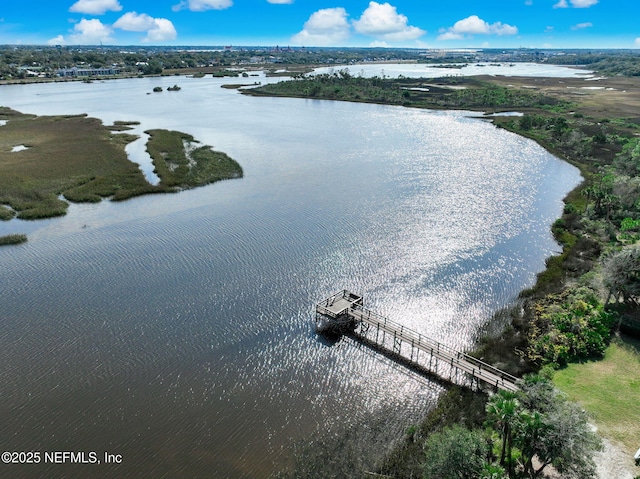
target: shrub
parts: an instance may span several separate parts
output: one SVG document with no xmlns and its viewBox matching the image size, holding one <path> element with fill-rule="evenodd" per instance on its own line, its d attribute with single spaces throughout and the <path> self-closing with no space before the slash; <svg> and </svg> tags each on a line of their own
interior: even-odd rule
<svg viewBox="0 0 640 479">
<path fill-rule="evenodd" d="M 609 343 L 611 331 L 615 323 L 615 315 L 604 310 L 604 306 L 600 301 L 593 290 L 586 287 L 580 287 L 573 289 L 569 289 L 558 295 L 549 295 L 535 305 L 534 322 L 530 336 L 530 345 L 528 349 L 528 355 L 531 360 L 544 364 L 552 364 L 557 367 L 565 365 L 571 361 L 577 361 L 593 357 L 601 357 Z"/>
<path fill-rule="evenodd" d="M 457 425 L 431 435 L 425 445 L 426 460 L 425 465 L 425 478 L 452 479 L 473 479 L 479 477 L 485 467 L 487 452 L 487 444 L 482 434 L 477 431 L 472 431 Z"/>
</svg>

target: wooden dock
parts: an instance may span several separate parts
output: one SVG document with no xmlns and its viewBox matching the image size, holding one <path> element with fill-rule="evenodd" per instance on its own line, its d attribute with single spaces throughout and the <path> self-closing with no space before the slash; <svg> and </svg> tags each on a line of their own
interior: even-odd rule
<svg viewBox="0 0 640 479">
<path fill-rule="evenodd" d="M 316 305 L 316 330 L 321 333 L 338 334 L 351 334 L 378 349 L 383 350 L 409 363 L 420 367 L 441 378 L 460 385 L 476 388 L 487 385 L 500 390 L 518 391 L 517 378 L 475 358 L 416 332 L 363 307 L 362 297 L 344 289 Z"/>
</svg>

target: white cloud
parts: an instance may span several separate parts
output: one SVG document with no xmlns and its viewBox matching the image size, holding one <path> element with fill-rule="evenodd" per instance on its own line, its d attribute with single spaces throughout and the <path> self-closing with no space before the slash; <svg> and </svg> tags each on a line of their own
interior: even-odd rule
<svg viewBox="0 0 640 479">
<path fill-rule="evenodd" d="M 445 30 L 439 35 L 438 40 L 455 40 L 464 38 L 468 35 L 470 36 L 479 34 L 486 35 L 514 35 L 518 33 L 518 28 L 510 25 L 497 22 L 490 24 L 480 18 L 476 15 L 472 15 L 455 23 L 453 26 Z"/>
<path fill-rule="evenodd" d="M 112 32 L 112 29 L 106 25 L 102 24 L 99 19 L 82 19 L 81 21 L 74 25 L 73 33 L 69 37 L 69 43 L 76 44 L 83 44 L 96 45 L 102 43 L 113 43 L 113 40 L 110 36 Z"/>
<path fill-rule="evenodd" d="M 58 35 L 58 36 L 47 41 L 48 45 L 62 45 L 66 43 L 65 39 L 64 39 L 63 35 Z"/>
<path fill-rule="evenodd" d="M 599 0 L 570 0 L 570 2 L 574 8 L 588 8 L 598 3 Z"/>
<path fill-rule="evenodd" d="M 173 24 L 170 20 L 163 18 L 154 18 L 154 27 L 147 31 L 147 35 L 144 41 L 149 42 L 160 42 L 169 40 L 173 40 L 177 37 L 177 33 L 175 28 Z"/>
<path fill-rule="evenodd" d="M 295 1 L 293 0 L 266 0 L 269 2 L 267 3 L 276 4 L 291 4 Z"/>
<path fill-rule="evenodd" d="M 117 28 L 127 31 L 131 31 L 140 32 L 148 30 L 154 26 L 154 18 L 146 14 L 139 14 L 136 12 L 127 12 L 116 21 L 112 27 Z"/>
<path fill-rule="evenodd" d="M 79 0 L 70 7 L 69 11 L 79 13 L 94 15 L 101 15 L 109 11 L 121 11 L 122 7 L 118 0 Z"/>
<path fill-rule="evenodd" d="M 147 32 L 147 35 L 143 41 L 148 42 L 159 42 L 176 39 L 177 33 L 175 28 L 171 21 L 163 18 L 154 18 L 146 14 L 139 14 L 136 12 L 128 12 L 121 17 L 114 23 L 113 27 L 127 31 L 142 32 Z"/>
<path fill-rule="evenodd" d="M 576 8 L 588 8 L 598 3 L 599 0 L 559 0 L 558 3 L 553 6 L 553 8 L 567 8 L 571 7 Z"/>
<path fill-rule="evenodd" d="M 356 32 L 383 40 L 392 41 L 403 41 L 415 39 L 425 34 L 425 31 L 417 27 L 408 25 L 408 18 L 404 15 L 397 12 L 396 7 L 386 3 L 381 4 L 371 0 L 367 9 L 364 11 L 359 20 L 353 21 L 353 25 Z"/>
<path fill-rule="evenodd" d="M 572 30 L 578 30 L 592 27 L 594 25 L 590 22 L 586 22 L 582 23 L 579 23 L 571 27 Z"/>
<path fill-rule="evenodd" d="M 640 37 L 639 37 L 635 39 L 635 45 L 638 47 L 640 47 Z"/>
<path fill-rule="evenodd" d="M 500 22 L 496 22 L 490 26 L 492 31 L 489 33 L 495 34 L 500 36 L 505 35 L 516 35 L 518 32 L 518 28 L 507 24 L 503 24 Z"/>
<path fill-rule="evenodd" d="M 474 15 L 458 21 L 449 30 L 460 34 L 488 34 L 490 27 L 488 23 L 481 19 L 477 15 Z"/>
<path fill-rule="evenodd" d="M 185 9 L 196 12 L 201 12 L 209 10 L 223 10 L 229 8 L 233 5 L 233 0 L 183 0 L 178 4 L 173 6 L 172 9 L 173 11 L 177 11 Z"/>
<path fill-rule="evenodd" d="M 338 44 L 347 40 L 350 33 L 350 27 L 347 21 L 348 14 L 344 8 L 340 7 L 317 10 L 312 14 L 304 25 L 303 30 L 292 37 L 292 43 L 308 46 L 322 46 Z"/>
<path fill-rule="evenodd" d="M 450 40 L 456 40 L 463 39 L 464 35 L 450 31 L 444 31 L 444 32 L 440 34 L 437 38 L 437 40 L 447 41 Z"/>
</svg>

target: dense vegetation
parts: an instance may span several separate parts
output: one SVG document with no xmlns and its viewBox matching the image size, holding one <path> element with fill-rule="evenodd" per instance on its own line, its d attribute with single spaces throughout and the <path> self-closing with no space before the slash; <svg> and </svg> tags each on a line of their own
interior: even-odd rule
<svg viewBox="0 0 640 479">
<path fill-rule="evenodd" d="M 564 304 L 561 309 L 573 309 L 573 316 L 580 316 L 580 310 L 565 303 L 568 298 L 579 298 L 596 309 L 600 308 L 594 301 L 606 304 L 610 312 L 622 314 L 622 327 L 629 331 L 638 329 L 637 313 L 640 271 L 640 257 L 637 244 L 640 237 L 640 141 L 636 135 L 640 130 L 640 121 L 636 118 L 592 118 L 577 112 L 572 114 L 559 113 L 526 115 L 517 120 L 504 121 L 503 125 L 536 139 L 544 145 L 581 167 L 585 182 L 567 198 L 563 215 L 553 226 L 554 235 L 563 246 L 562 254 L 547 261 L 548 266 L 534 290 L 528 292 L 533 298 L 542 297 L 536 304 Z M 534 314 L 531 319 L 535 328 L 540 328 L 542 336 L 558 333 L 558 322 L 549 322 L 547 314 Z M 573 339 L 563 332 L 561 342 Z M 553 292 L 562 292 L 561 296 L 543 296 Z M 612 324 L 612 318 L 603 318 L 603 324 Z M 580 354 L 581 358 L 600 352 L 590 350 L 590 354 Z M 555 354 L 546 359 L 556 362 Z M 583 288 L 592 289 L 590 293 Z"/>
<path fill-rule="evenodd" d="M 591 289 L 584 287 L 568 289 L 557 295 L 548 295 L 536 303 L 535 319 L 530 332 L 528 354 L 530 359 L 542 364 L 551 364 L 557 367 L 564 366 L 568 363 L 595 357 L 602 357 L 608 345 L 616 319 L 614 314 L 606 311 L 602 302 Z"/>
<path fill-rule="evenodd" d="M 586 52 L 580 51 L 567 55 L 563 55 L 551 57 L 546 60 L 548 63 L 562 65 L 573 65 L 586 66 L 602 74 L 611 75 L 636 76 L 640 76 L 640 53 L 637 51 L 623 51 L 613 56 L 610 52 Z"/>
<path fill-rule="evenodd" d="M 370 78 L 358 75 L 353 76 L 347 68 L 329 73 L 307 76 L 302 74 L 296 75 L 289 81 L 265 85 L 259 88 L 243 90 L 243 93 L 251 95 L 286 96 L 335 100 L 368 102 L 430 108 L 502 109 L 533 108 L 555 108 L 568 106 L 554 98 L 550 98 L 537 92 L 507 88 L 470 77 L 456 77 L 433 79 L 414 79 L 408 78 L 388 79 L 375 76 Z"/>
</svg>

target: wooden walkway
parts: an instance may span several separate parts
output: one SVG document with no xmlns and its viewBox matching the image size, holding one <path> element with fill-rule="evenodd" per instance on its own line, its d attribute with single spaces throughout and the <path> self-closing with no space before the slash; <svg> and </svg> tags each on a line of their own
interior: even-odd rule
<svg viewBox="0 0 640 479">
<path fill-rule="evenodd" d="M 473 388 L 480 388 L 482 383 L 501 390 L 518 391 L 517 378 L 469 355 L 438 342 L 390 320 L 362 306 L 362 298 L 344 289 L 316 305 L 316 331 L 338 334 L 353 334 L 380 349 L 385 350 L 397 357 L 416 365 L 448 381 Z"/>
</svg>

